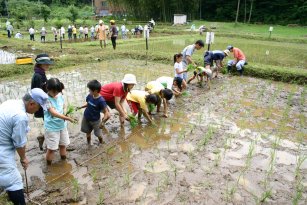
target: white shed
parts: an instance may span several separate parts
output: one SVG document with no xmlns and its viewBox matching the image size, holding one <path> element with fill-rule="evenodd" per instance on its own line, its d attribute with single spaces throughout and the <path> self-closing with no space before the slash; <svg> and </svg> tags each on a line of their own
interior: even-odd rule
<svg viewBox="0 0 307 205">
<path fill-rule="evenodd" d="M 174 24 L 185 24 L 187 21 L 187 16 L 183 14 L 174 14 Z"/>
</svg>

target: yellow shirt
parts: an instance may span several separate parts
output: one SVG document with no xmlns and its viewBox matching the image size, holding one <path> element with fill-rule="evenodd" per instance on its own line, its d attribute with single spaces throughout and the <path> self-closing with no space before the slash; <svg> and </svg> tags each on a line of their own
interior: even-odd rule
<svg viewBox="0 0 307 205">
<path fill-rule="evenodd" d="M 144 91 L 138 90 L 131 90 L 133 91 L 129 92 L 126 98 L 126 99 L 140 104 L 140 106 L 144 111 L 148 112 L 148 109 L 145 99 L 146 96 L 150 94 L 149 93 Z"/>
<path fill-rule="evenodd" d="M 156 81 L 150 81 L 150 83 L 149 81 L 145 87 L 145 89 L 146 89 L 148 93 L 152 94 L 156 94 L 156 95 L 160 96 L 160 91 L 164 89 L 164 87 L 160 82 Z"/>
<path fill-rule="evenodd" d="M 73 28 L 72 29 L 73 34 L 76 34 L 77 33 L 77 29 L 75 27 Z"/>
</svg>

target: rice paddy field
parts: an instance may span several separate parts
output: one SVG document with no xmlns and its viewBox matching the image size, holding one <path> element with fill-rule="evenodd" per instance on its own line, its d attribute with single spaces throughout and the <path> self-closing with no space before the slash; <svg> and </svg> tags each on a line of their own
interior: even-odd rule
<svg viewBox="0 0 307 205">
<path fill-rule="evenodd" d="M 116 110 L 111 110 L 112 117 L 106 124 L 103 137 L 105 144 L 100 145 L 95 137 L 91 146 L 87 145 L 85 133 L 79 132 L 83 111 L 73 113 L 80 123 L 68 125 L 71 143 L 68 148 L 68 160 L 62 161 L 57 153 L 53 166 L 47 166 L 44 157 L 46 151 L 40 151 L 36 137 L 42 134 L 43 126 L 41 121 L 30 116 L 30 124 L 31 130 L 28 136 L 27 153 L 30 163 L 27 173 L 29 186 L 28 204 L 166 204 L 170 205 L 185 204 L 306 204 L 307 198 L 307 120 L 307 85 L 280 82 L 249 76 L 221 75 L 221 78 L 213 79 L 210 91 L 207 86 L 201 87 L 194 81 L 189 86 L 186 95 L 174 98 L 169 101 L 169 118 L 163 118 L 161 113 L 154 112 L 153 116 L 156 126 L 148 125 L 145 119 L 133 129 L 128 122 L 121 129 Z M 106 49 L 101 49 L 96 41 L 90 41 L 73 43 L 65 42 L 61 51 L 58 43 L 42 43 L 13 39 L 9 42 L 4 36 L 0 37 L 1 47 L 6 46 L 5 50 L 16 55 L 34 55 L 45 51 L 55 58 L 55 64 L 47 77 L 57 77 L 65 84 L 64 95 L 67 103 L 76 106 L 82 105 L 88 92 L 86 85 L 89 80 L 96 79 L 103 84 L 121 80 L 126 72 L 136 74 L 138 83 L 134 89 L 143 89 L 147 82 L 154 80 L 161 76 L 173 76 L 172 55 L 197 40 L 205 38 L 197 33 L 186 32 L 183 27 L 182 34 L 153 33 L 149 41 L 149 50 L 146 62 L 145 40 L 141 38 L 133 38 L 126 40 L 119 40 L 117 50 L 113 51 L 109 43 Z M 230 26 L 225 23 L 220 35 L 216 34 L 216 41 L 210 48 L 223 50 L 230 43 L 244 50 L 250 64 L 262 67 L 276 67 L 282 70 L 290 69 L 300 73 L 306 73 L 306 43 L 256 39 L 221 35 Z M 0 80 L 0 103 L 8 99 L 20 98 L 30 87 L 33 65 L 19 66 L 9 64 L 0 66 L 1 73 L 8 72 Z M 306 29 L 302 31 L 293 27 L 295 35 L 292 39 L 304 38 Z M 202 63 L 203 50 L 195 52 L 193 57 L 197 62 Z M 1 193 L 0 204 L 6 204 L 6 195 Z M 290 38 L 286 33 L 281 33 L 280 38 Z M 246 33 L 260 34 L 250 28 Z M 171 26 L 163 26 L 160 30 L 171 29 Z M 23 178 L 24 174 L 21 166 L 17 163 Z"/>
</svg>

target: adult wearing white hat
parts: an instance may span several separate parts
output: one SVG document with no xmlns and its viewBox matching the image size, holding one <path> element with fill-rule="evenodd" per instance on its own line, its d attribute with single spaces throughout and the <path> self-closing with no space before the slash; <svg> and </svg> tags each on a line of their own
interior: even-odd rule
<svg viewBox="0 0 307 205">
<path fill-rule="evenodd" d="M 102 41 L 104 41 L 104 49 L 106 46 L 106 37 L 107 39 L 106 31 L 107 29 L 102 20 L 99 20 L 99 25 L 97 30 L 97 34 L 96 35 L 98 36 L 100 43 L 101 49 L 102 47 Z"/>
<path fill-rule="evenodd" d="M 62 26 L 60 30 L 61 34 L 61 36 L 64 40 L 65 38 L 65 28 Z"/>
<path fill-rule="evenodd" d="M 34 88 L 29 93 L 25 94 L 22 100 L 8 100 L 0 105 L 0 179 L 0 188 L 4 188 L 8 194 L 9 198 L 14 204 L 23 205 L 25 204 L 25 200 L 23 190 L 23 182 L 15 161 L 15 152 L 17 152 L 20 158 L 20 163 L 25 170 L 27 169 L 29 162 L 26 156 L 27 133 L 29 130 L 28 124 L 29 120 L 27 113 L 32 114 L 38 111 L 42 107 L 45 111 L 48 95 L 44 91 L 38 88 Z"/>
<path fill-rule="evenodd" d="M 123 126 L 125 120 L 129 120 L 126 109 L 124 108 L 124 104 L 126 100 L 127 95 L 137 83 L 135 75 L 131 74 L 126 74 L 121 82 L 114 82 L 107 84 L 103 85 L 101 88 L 100 94 L 105 100 L 108 106 L 112 109 L 116 109 L 119 113 L 120 120 L 121 126 Z"/>
</svg>

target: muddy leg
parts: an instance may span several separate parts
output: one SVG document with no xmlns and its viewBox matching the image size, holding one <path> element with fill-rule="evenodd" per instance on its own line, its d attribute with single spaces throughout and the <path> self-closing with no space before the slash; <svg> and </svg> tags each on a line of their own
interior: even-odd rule
<svg viewBox="0 0 307 205">
<path fill-rule="evenodd" d="M 63 160 L 67 159 L 66 158 L 67 153 L 66 150 L 66 146 L 62 145 L 59 145 L 59 150 L 62 161 Z"/>
<path fill-rule="evenodd" d="M 54 158 L 54 152 L 56 151 L 48 149 L 47 150 L 46 157 L 47 165 L 51 165 L 52 161 Z"/>
<path fill-rule="evenodd" d="M 91 143 L 91 133 L 87 133 L 86 135 L 87 139 L 87 144 L 90 145 Z"/>
<path fill-rule="evenodd" d="M 39 147 L 42 152 L 43 150 L 43 144 L 45 139 L 43 135 L 42 136 L 38 136 L 37 139 L 39 143 Z"/>
</svg>

